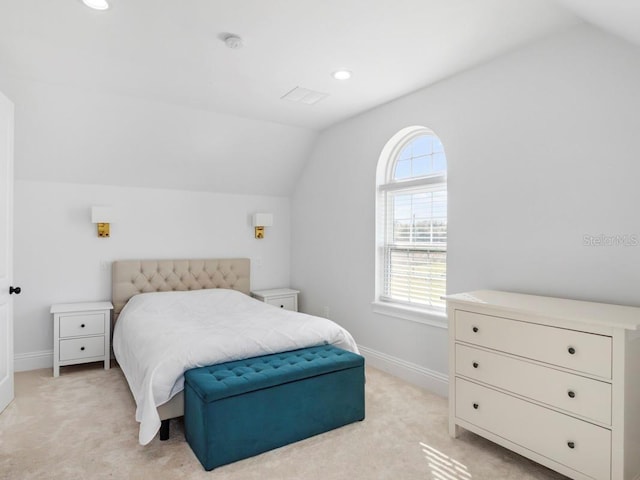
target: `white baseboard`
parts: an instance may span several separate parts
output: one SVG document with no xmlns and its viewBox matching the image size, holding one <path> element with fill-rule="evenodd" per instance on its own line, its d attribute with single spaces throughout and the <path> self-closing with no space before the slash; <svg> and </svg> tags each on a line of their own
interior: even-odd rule
<svg viewBox="0 0 640 480">
<path fill-rule="evenodd" d="M 366 359 L 367 363 L 374 367 L 398 377 L 422 388 L 426 389 L 444 397 L 448 397 L 448 376 L 421 366 L 358 344 L 359 351 Z M 53 350 L 46 351 L 32 352 L 14 355 L 14 368 L 16 372 L 48 368 L 53 368 Z"/>
<path fill-rule="evenodd" d="M 447 398 L 449 386 L 448 375 L 440 373 L 410 362 L 404 360 L 363 346 L 358 345 L 359 350 L 366 360 L 367 364 L 398 377 L 420 387 Z"/>
<path fill-rule="evenodd" d="M 53 353 L 52 349 L 47 351 L 29 352 L 28 353 L 16 354 L 14 357 L 14 371 L 19 372 L 53 367 Z"/>
</svg>

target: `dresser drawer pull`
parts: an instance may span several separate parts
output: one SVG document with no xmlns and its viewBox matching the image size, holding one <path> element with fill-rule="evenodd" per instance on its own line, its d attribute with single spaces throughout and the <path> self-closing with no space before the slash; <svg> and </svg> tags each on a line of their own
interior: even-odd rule
<svg viewBox="0 0 640 480">
<path fill-rule="evenodd" d="M 567 441 L 567 445 L 570 449 L 574 449 L 575 447 L 575 443 L 573 441 L 569 441 L 568 443 Z"/>
<path fill-rule="evenodd" d="M 479 404 L 478 403 L 474 403 L 473 406 L 473 408 L 477 410 L 479 408 Z"/>
<path fill-rule="evenodd" d="M 476 370 L 479 366 L 478 362 L 473 362 L 473 368 L 476 368 Z"/>
<path fill-rule="evenodd" d="M 83 324 L 85 323 L 81 324 L 81 328 L 85 328 L 85 324 Z"/>
<path fill-rule="evenodd" d="M 480 329 L 476 326 L 475 325 L 472 329 L 474 333 L 477 333 L 479 330 Z"/>
<path fill-rule="evenodd" d="M 568 353 L 572 355 L 574 355 L 576 352 L 575 348 L 573 347 L 568 347 Z"/>
<path fill-rule="evenodd" d="M 86 350 L 85 349 L 85 347 L 83 346 L 79 349 L 82 351 Z"/>
<path fill-rule="evenodd" d="M 284 305 L 280 305 L 280 308 L 284 308 Z"/>
<path fill-rule="evenodd" d="M 575 392 L 570 390 L 569 392 L 568 390 L 568 396 L 571 398 L 575 398 L 576 394 Z"/>
</svg>

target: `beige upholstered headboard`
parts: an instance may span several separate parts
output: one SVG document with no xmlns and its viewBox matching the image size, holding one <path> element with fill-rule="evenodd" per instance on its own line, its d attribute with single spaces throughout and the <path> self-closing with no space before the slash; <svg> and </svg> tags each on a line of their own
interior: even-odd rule
<svg viewBox="0 0 640 480">
<path fill-rule="evenodd" d="M 114 306 L 114 322 L 129 299 L 135 295 L 141 293 L 164 291 L 178 291 L 219 288 L 225 288 L 237 290 L 247 294 L 250 294 L 250 261 L 247 257 L 236 259 L 197 259 L 175 260 L 129 260 L 112 262 L 112 302 Z"/>
</svg>

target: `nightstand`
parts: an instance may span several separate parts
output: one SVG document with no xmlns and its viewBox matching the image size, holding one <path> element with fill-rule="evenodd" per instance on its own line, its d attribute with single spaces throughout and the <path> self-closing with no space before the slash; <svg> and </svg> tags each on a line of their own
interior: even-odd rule
<svg viewBox="0 0 640 480">
<path fill-rule="evenodd" d="M 92 362 L 103 361 L 105 370 L 110 368 L 110 311 L 114 308 L 110 302 L 88 302 L 84 303 L 57 304 L 52 306 L 49 313 L 53 314 L 54 328 L 53 376 L 58 378 L 61 366 Z"/>
<path fill-rule="evenodd" d="M 298 311 L 298 297 L 299 291 L 287 288 L 280 288 L 278 289 L 257 290 L 251 292 L 251 296 L 265 303 L 289 310 L 294 311 Z"/>
</svg>

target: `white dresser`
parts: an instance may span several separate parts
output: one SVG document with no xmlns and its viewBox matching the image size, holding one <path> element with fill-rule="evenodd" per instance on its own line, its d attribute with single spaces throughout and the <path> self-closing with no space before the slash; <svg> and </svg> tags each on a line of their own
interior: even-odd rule
<svg viewBox="0 0 640 480">
<path fill-rule="evenodd" d="M 447 296 L 449 325 L 450 367 L 450 436 L 457 437 L 460 426 L 574 479 L 617 480 L 640 480 L 640 308 L 586 302 L 494 291 L 477 291 Z"/>
<path fill-rule="evenodd" d="M 54 331 L 53 377 L 59 377 L 60 366 L 100 361 L 104 363 L 104 369 L 110 369 L 110 312 L 113 307 L 110 302 L 86 302 L 82 303 L 58 304 L 52 306 L 49 312 L 53 315 Z"/>
</svg>

